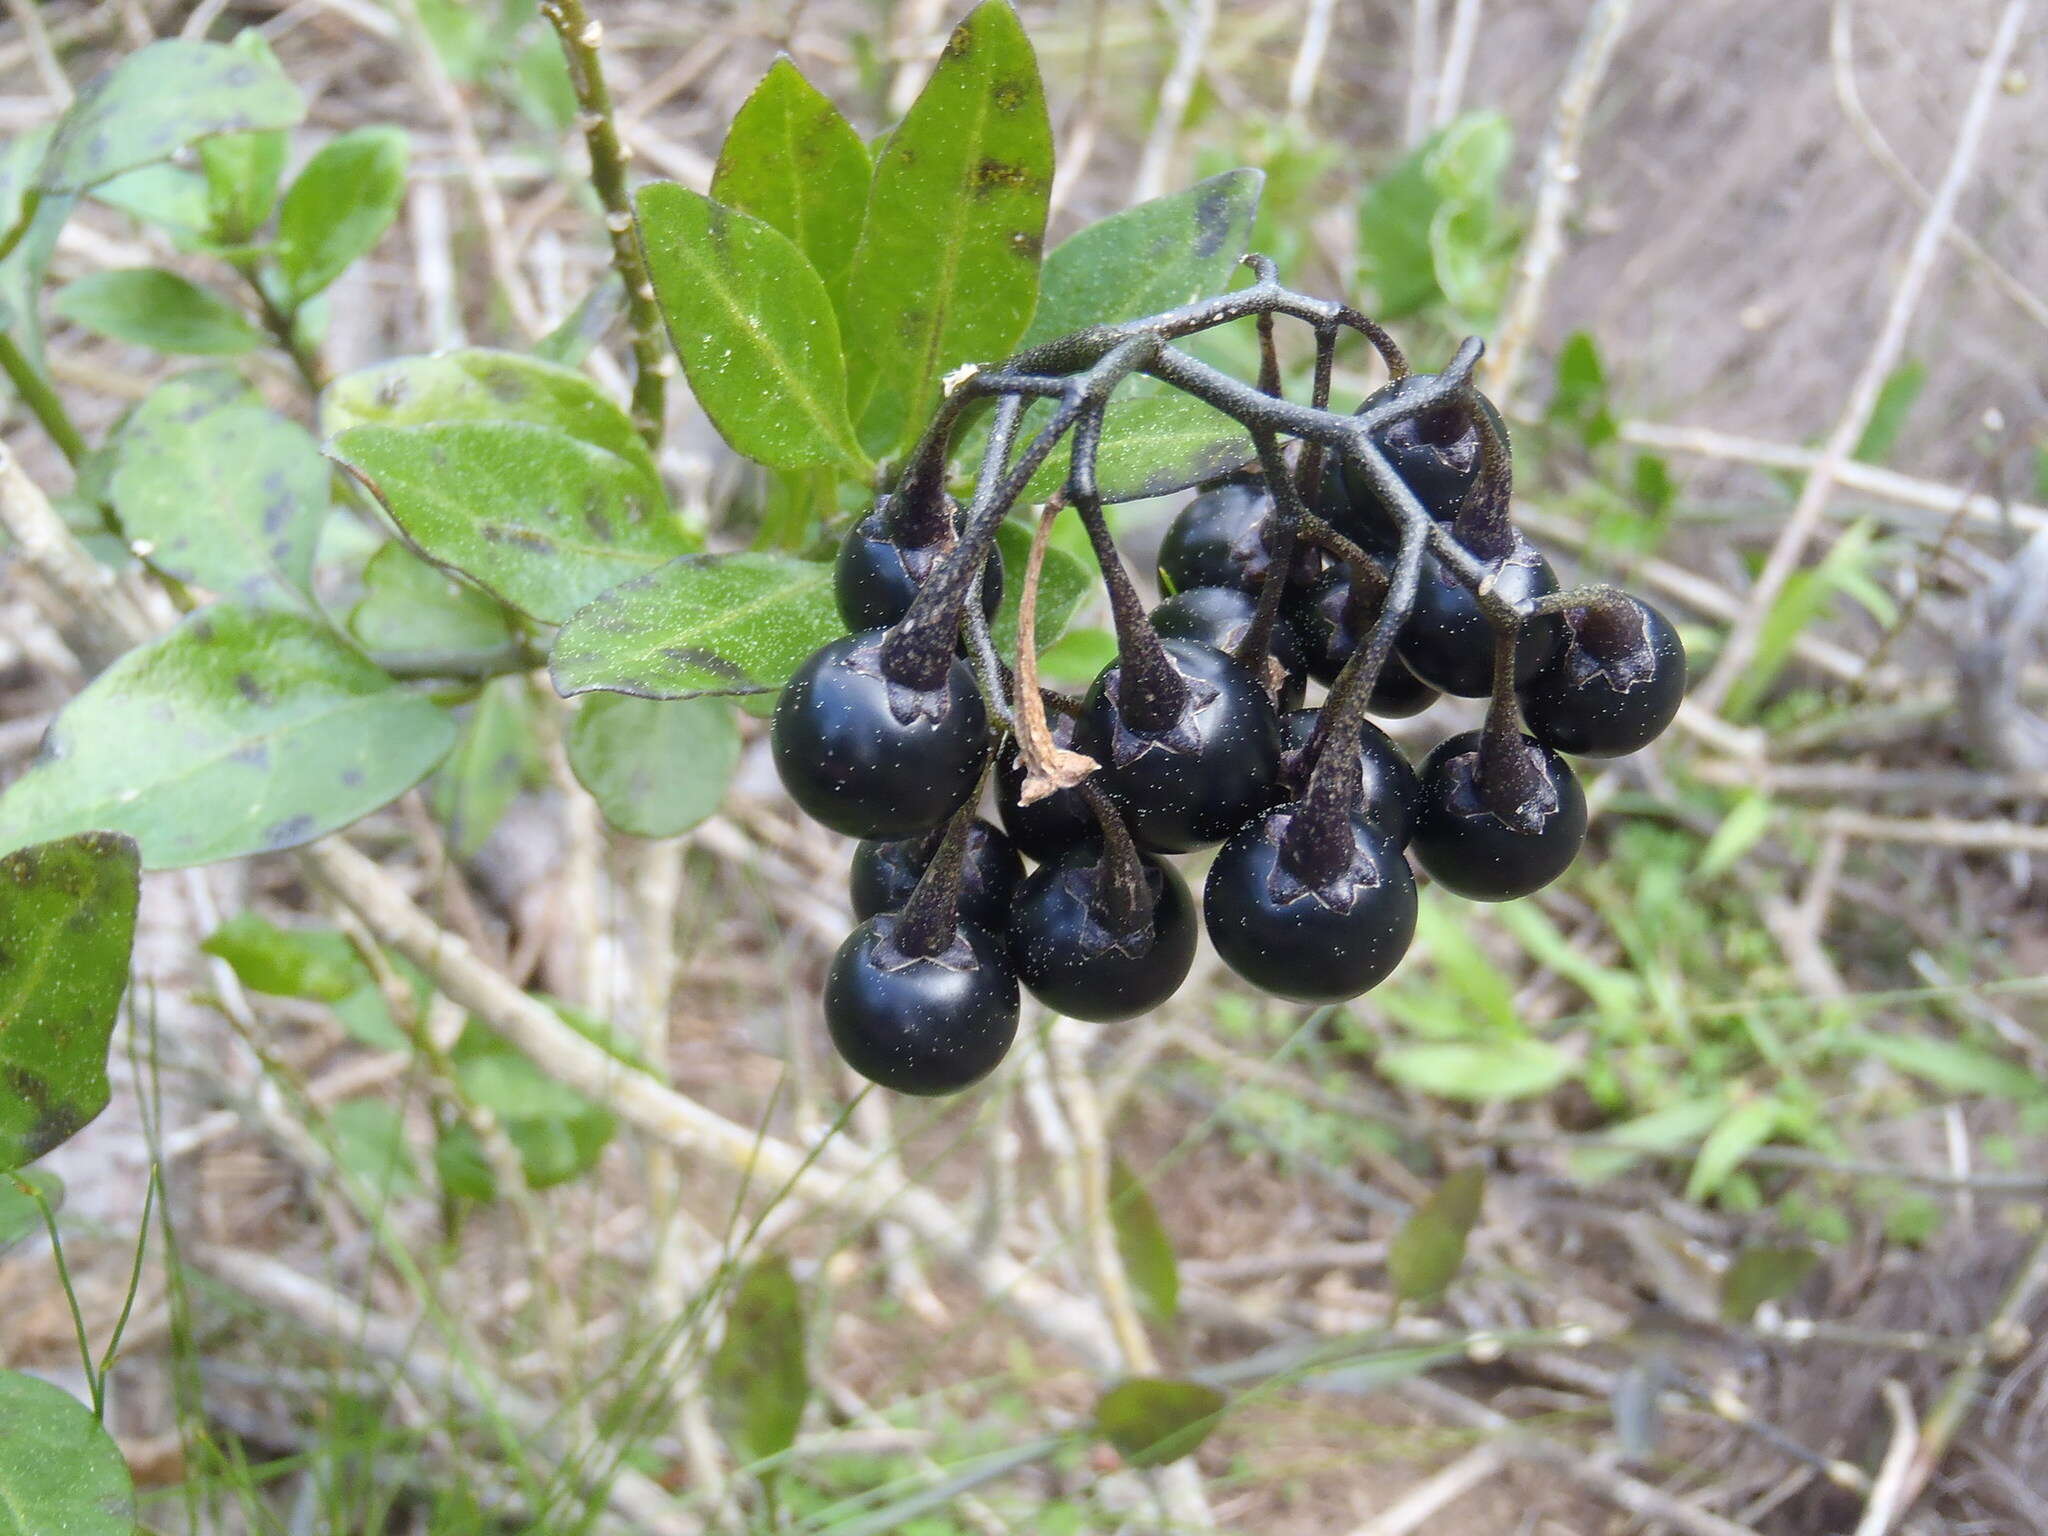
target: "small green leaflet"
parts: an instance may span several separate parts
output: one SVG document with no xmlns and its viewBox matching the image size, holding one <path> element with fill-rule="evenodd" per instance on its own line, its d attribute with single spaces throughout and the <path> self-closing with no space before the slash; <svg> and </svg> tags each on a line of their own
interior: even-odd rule
<svg viewBox="0 0 2048 1536">
<path fill-rule="evenodd" d="M 379 548 L 364 567 L 361 598 L 349 616 L 349 629 L 356 639 L 389 667 L 404 659 L 475 659 L 499 657 L 515 642 L 506 610 L 487 593 L 443 569 L 418 558 L 396 541 Z"/>
<path fill-rule="evenodd" d="M 1146 1377 L 1127 1379 L 1110 1388 L 1097 1402 L 1095 1413 L 1097 1428 L 1131 1466 L 1143 1468 L 1165 1465 L 1192 1453 L 1214 1428 L 1227 1404 L 1223 1394 L 1208 1386 L 1185 1380 Z"/>
<path fill-rule="evenodd" d="M 1121 1159 L 1112 1157 L 1108 1174 L 1110 1213 L 1120 1259 L 1141 1304 L 1155 1321 L 1170 1326 L 1178 1316 L 1179 1278 L 1173 1247 L 1146 1189 Z"/>
<path fill-rule="evenodd" d="M 175 274 L 155 268 L 131 268 L 90 274 L 67 285 L 55 298 L 51 308 L 59 316 L 96 333 L 173 354 L 230 356 L 244 353 L 262 344 L 262 335 L 240 312 L 212 293 Z"/>
<path fill-rule="evenodd" d="M 259 994 L 337 1002 L 374 980 L 362 959 L 345 935 L 331 928 L 283 928 L 249 911 L 228 919 L 201 943 L 202 951 L 225 961 L 245 988 Z"/>
<path fill-rule="evenodd" d="M 847 409 L 846 367 L 837 320 L 823 281 L 798 248 L 773 226 L 673 183 L 654 183 L 640 188 L 635 202 L 649 271 L 669 332 L 699 403 L 734 450 L 772 468 L 791 470 L 833 464 L 859 476 L 867 472 L 867 460 L 855 443 Z"/>
<path fill-rule="evenodd" d="M 809 1392 L 805 1350 L 805 1320 L 801 1294 L 786 1259 L 778 1255 L 760 1260 L 739 1276 L 728 1311 L 724 1338 L 709 1364 L 708 1383 L 714 1420 L 742 1463 L 755 1464 L 780 1455 L 794 1443 Z"/>
<path fill-rule="evenodd" d="M 1016 15 L 1003 0 L 984 0 L 954 31 L 924 89 L 879 154 L 849 283 L 848 392 L 862 445 L 884 458 L 909 441 L 938 402 L 943 377 L 964 362 L 994 363 L 1009 353 L 1027 326 L 1037 299 L 1039 264 L 1053 165 L 1052 137 L 1035 55 Z"/>
<path fill-rule="evenodd" d="M 1057 545 L 1047 546 L 1036 606 L 1036 637 L 1041 653 L 1059 640 L 1080 603 L 1093 587 L 1093 572 Z M 998 529 L 998 543 L 1006 577 L 1000 605 L 991 626 L 991 636 L 1000 654 L 1015 655 L 1023 576 L 1027 565 L 1032 534 L 1022 521 L 1009 520 Z"/>
<path fill-rule="evenodd" d="M 1698 1203 L 1712 1196 L 1754 1151 L 1768 1142 L 1777 1132 L 1783 1111 L 1777 1100 L 1767 1097 L 1742 1100 L 1728 1109 L 1704 1139 L 1688 1180 L 1684 1198 Z"/>
<path fill-rule="evenodd" d="M 425 776 L 449 749 L 454 722 L 434 703 L 402 689 L 322 623 L 300 614 L 222 602 L 192 614 L 175 629 L 121 657 L 67 705 L 52 724 L 39 760 L 0 796 L 0 849 L 98 827 L 125 832 L 139 842 L 145 869 L 174 868 L 299 846 L 390 802 Z"/>
<path fill-rule="evenodd" d="M 1404 1302 L 1433 1302 L 1445 1292 L 1463 1262 L 1469 1233 L 1478 1219 L 1484 1187 L 1484 1169 L 1474 1166 L 1457 1170 L 1447 1176 L 1432 1197 L 1411 1215 L 1390 1246 L 1386 1265 L 1397 1297 Z"/>
<path fill-rule="evenodd" d="M 1723 1320 L 1737 1324 L 1748 1324 L 1763 1303 L 1779 1300 L 1797 1290 L 1820 1261 L 1818 1251 L 1808 1246 L 1759 1245 L 1743 1249 L 1723 1274 L 1720 1286 L 1720 1304 Z"/>
<path fill-rule="evenodd" d="M 126 989 L 139 889 L 137 846 L 116 833 L 90 832 L 16 850 L 0 857 L 0 1170 L 15 1169 L 50 1151 L 88 1124 L 108 1103 L 107 1052 L 121 997 Z"/>
<path fill-rule="evenodd" d="M 1448 1042 L 1392 1046 L 1375 1057 L 1376 1070 L 1395 1082 L 1446 1098 L 1475 1101 L 1530 1097 L 1544 1093 L 1575 1075 L 1575 1066 L 1557 1047 L 1533 1038 L 1510 1038 L 1482 1043 Z"/>
<path fill-rule="evenodd" d="M 368 253 L 395 220 L 404 195 L 408 150 L 406 133 L 394 127 L 365 127 L 338 136 L 313 156 L 286 192 L 279 213 L 276 258 L 293 308 L 326 288 L 357 258 Z"/>
<path fill-rule="evenodd" d="M 549 664 L 555 687 L 564 696 L 604 689 L 654 699 L 677 699 L 778 689 L 814 649 L 845 632 L 833 597 L 831 565 L 766 552 L 723 556 L 689 556 L 602 594 L 567 620 L 556 637 Z"/>
<path fill-rule="evenodd" d="M 430 805 L 447 829 L 451 843 L 460 857 L 474 856 L 529 780 L 540 776 L 543 768 L 537 749 L 533 702 L 523 676 L 504 676 L 487 683 L 462 722 L 456 745 L 430 784 Z"/>
<path fill-rule="evenodd" d="M 474 1020 L 466 1026 L 450 1056 L 460 1085 L 468 1099 L 497 1118 L 518 1152 L 529 1188 L 545 1189 L 577 1177 L 593 1166 L 618 1128 L 615 1116 L 547 1075 L 516 1048 Z"/>
<path fill-rule="evenodd" d="M 571 717 L 566 734 L 567 757 L 578 781 L 591 793 L 611 826 L 635 836 L 654 838 L 672 837 L 704 821 L 718 809 L 738 762 L 741 745 L 731 706 L 715 699 L 655 701 L 602 691 L 587 698 Z"/>
<path fill-rule="evenodd" d="M 132 1479 L 119 1448 L 88 1407 L 57 1386 L 18 1372 L 0 1370 L 0 1536 L 133 1536 L 136 1529 Z"/>
</svg>

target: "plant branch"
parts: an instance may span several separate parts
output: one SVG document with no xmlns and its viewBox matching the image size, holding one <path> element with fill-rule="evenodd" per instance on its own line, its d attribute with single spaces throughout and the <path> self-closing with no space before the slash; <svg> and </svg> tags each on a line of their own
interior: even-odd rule
<svg viewBox="0 0 2048 1536">
<path fill-rule="evenodd" d="M 0 332 L 0 368 L 44 431 L 70 464 L 76 466 L 88 451 L 88 446 L 48 381 L 21 350 L 11 334 Z"/>
</svg>

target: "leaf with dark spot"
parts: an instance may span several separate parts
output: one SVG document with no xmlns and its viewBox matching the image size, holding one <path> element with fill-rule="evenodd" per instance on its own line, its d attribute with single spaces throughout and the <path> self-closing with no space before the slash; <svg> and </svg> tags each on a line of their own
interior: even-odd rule
<svg viewBox="0 0 2048 1536">
<path fill-rule="evenodd" d="M 107 1050 L 128 974 L 139 888 L 139 862 L 135 842 L 115 833 L 95 831 L 21 848 L 0 859 L 0 1046 L 0 1170 L 14 1169 L 46 1153 L 92 1120 L 108 1102 Z"/>
</svg>

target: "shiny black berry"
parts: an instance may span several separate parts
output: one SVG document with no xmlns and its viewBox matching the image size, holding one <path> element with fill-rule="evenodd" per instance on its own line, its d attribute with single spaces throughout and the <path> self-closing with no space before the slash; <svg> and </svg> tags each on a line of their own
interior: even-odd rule
<svg viewBox="0 0 2048 1536">
<path fill-rule="evenodd" d="M 940 688 L 922 692 L 889 682 L 882 674 L 879 654 L 884 631 L 870 630 L 828 642 L 803 663 L 778 700 L 770 735 L 774 760 L 785 788 L 801 809 L 828 827 L 852 837 L 898 840 L 938 826 L 976 787 L 989 747 L 985 706 L 966 663 L 954 659 Z"/>
<path fill-rule="evenodd" d="M 1161 731 L 1133 731 L 1127 720 L 1122 663 L 1114 663 L 1100 674 L 1086 697 L 1075 747 L 1102 764 L 1101 783 L 1128 821 L 1140 845 L 1158 852 L 1184 852 L 1224 839 L 1248 817 L 1272 804 L 1279 763 L 1278 724 L 1269 698 L 1251 670 L 1224 653 L 1197 642 L 1169 638 L 1160 642 L 1170 664 L 1188 684 L 1188 702 L 1178 719 Z"/>
<path fill-rule="evenodd" d="M 1095 849 L 1077 849 L 1031 873 L 1019 888 L 1006 933 L 1006 951 L 1019 980 L 1036 997 L 1058 1013 L 1095 1022 L 1113 1022 L 1141 1014 L 1170 999 L 1188 973 L 1196 946 L 1197 924 L 1192 897 L 1178 872 L 1157 858 L 1140 856 L 1151 909 L 1135 922 L 1119 924 L 1113 914 L 1107 866 Z"/>
<path fill-rule="evenodd" d="M 1485 697 L 1490 693 L 1494 632 L 1475 595 L 1430 555 L 1425 560 L 1414 607 L 1398 641 L 1397 653 L 1417 678 L 1440 691 L 1464 697 Z M 1516 534 L 1514 551 L 1502 559 L 1488 562 L 1493 590 L 1513 602 L 1541 597 L 1557 590 L 1557 579 L 1547 560 L 1528 541 Z M 1516 656 L 1516 680 L 1526 684 L 1548 663 L 1556 648 L 1558 625 L 1553 617 L 1524 624 Z"/>
<path fill-rule="evenodd" d="M 1261 587 L 1272 562 L 1264 537 L 1274 510 L 1273 498 L 1260 481 L 1231 481 L 1198 494 L 1175 516 L 1161 544 L 1158 559 L 1159 584 L 1163 593 L 1172 594 L 1205 587 L 1230 587 L 1254 593 Z"/>
<path fill-rule="evenodd" d="M 852 631 L 887 627 L 903 619 L 919 587 L 952 551 L 951 539 L 921 547 L 903 545 L 889 526 L 884 509 L 879 507 L 858 521 L 844 537 L 834 563 L 834 593 L 841 619 Z M 982 579 L 982 604 L 984 613 L 992 619 L 1000 603 L 1003 586 L 1003 566 L 1000 554 L 992 551 Z"/>
<path fill-rule="evenodd" d="M 1181 591 L 1157 604 L 1149 614 L 1153 628 L 1160 636 L 1197 641 L 1234 655 L 1253 624 L 1258 600 L 1254 594 L 1232 587 L 1195 587 Z M 1309 658 L 1301 643 L 1294 620 L 1284 609 L 1276 617 L 1269 652 L 1289 672 L 1306 670 Z"/>
<path fill-rule="evenodd" d="M 990 823 L 978 819 L 968 828 L 957 909 L 960 921 L 999 933 L 1007 919 L 1012 894 L 1023 875 L 1023 864 L 1008 836 Z M 850 871 L 850 898 L 856 918 L 863 919 L 902 908 L 936 853 L 943 833 L 936 831 L 921 837 L 892 841 L 863 841 L 855 848 Z"/>
<path fill-rule="evenodd" d="M 1637 751 L 1657 738 L 1675 717 L 1686 687 L 1687 661 L 1682 643 L 1664 616 L 1648 604 L 1631 597 L 1613 608 L 1569 608 L 1559 616 L 1561 639 L 1551 663 L 1520 690 L 1525 724 L 1534 736 L 1556 750 L 1581 756 L 1610 757 Z"/>
<path fill-rule="evenodd" d="M 1360 761 L 1362 794 L 1359 804 L 1361 817 L 1400 849 L 1406 847 L 1411 837 L 1415 813 L 1421 795 L 1419 778 L 1403 753 L 1387 734 L 1368 720 L 1361 723 L 1358 751 Z M 1297 757 L 1310 743 L 1319 717 L 1317 709 L 1299 709 L 1281 717 L 1281 742 L 1296 789 L 1305 789 L 1310 766 Z"/>
<path fill-rule="evenodd" d="M 1376 605 L 1368 616 L 1355 615 L 1351 584 L 1343 568 L 1325 573 L 1313 588 L 1289 594 L 1284 613 L 1292 622 L 1307 674 L 1326 685 L 1332 684 L 1358 646 L 1368 641 L 1370 620 L 1378 615 Z M 1438 692 L 1415 676 L 1395 655 L 1382 667 L 1367 705 L 1368 713 L 1384 718 L 1405 718 L 1421 712 L 1439 697 Z M 1362 634 L 1358 628 L 1362 620 L 1368 626 Z"/>
<path fill-rule="evenodd" d="M 1500 901 L 1525 896 L 1552 882 L 1568 868 L 1585 840 L 1587 817 L 1584 795 L 1572 770 L 1555 752 L 1530 736 L 1517 737 L 1524 759 L 1516 775 L 1527 787 L 1518 792 L 1510 821 L 1492 810 L 1478 780 L 1481 732 L 1471 730 L 1442 742 L 1424 761 L 1412 849 L 1422 869 L 1445 888 L 1473 900 Z"/>
<path fill-rule="evenodd" d="M 1014 1039 L 1021 1007 L 1017 979 L 996 937 L 970 924 L 957 925 L 950 948 L 935 956 L 907 955 L 893 943 L 898 918 L 884 913 L 862 923 L 839 948 L 828 973 L 824 996 L 825 1017 L 831 1037 L 842 1058 L 863 1077 L 897 1092 L 926 1096 L 954 1093 L 982 1079 L 1000 1063 Z"/>
<path fill-rule="evenodd" d="M 1093 844 L 1098 838 L 1098 826 L 1079 790 L 1059 790 L 1026 806 L 1020 802 L 1025 770 L 1017 744 L 1013 738 L 1005 742 L 997 757 L 996 776 L 996 808 L 1014 847 L 1025 856 L 1041 862 L 1056 858 L 1074 847 Z M 1048 726 L 1057 748 L 1074 751 L 1078 721 L 1070 714 L 1048 711 Z"/>
<path fill-rule="evenodd" d="M 1374 434 L 1372 439 L 1424 508 L 1441 522 L 1457 515 L 1480 471 L 1484 440 L 1472 412 L 1460 403 L 1447 403 L 1391 424 Z M 1365 532 L 1380 540 L 1377 545 L 1360 538 L 1359 542 L 1377 553 L 1400 524 L 1368 477 L 1356 465 L 1345 464 L 1344 477 L 1351 519 Z M 1359 405 L 1358 413 L 1410 395 L 1434 381 L 1435 376 L 1418 374 L 1384 385 Z"/>
<path fill-rule="evenodd" d="M 1307 1003 L 1337 1002 L 1360 995 L 1386 978 L 1404 957 L 1415 933 L 1418 893 L 1400 849 L 1376 828 L 1355 816 L 1347 822 L 1352 852 L 1348 866 L 1318 887 L 1305 886 L 1290 870 L 1279 844 L 1297 808 L 1290 805 L 1247 823 L 1223 845 L 1209 873 L 1203 899 L 1205 924 L 1218 952 L 1231 969 L 1253 985 L 1276 996 Z"/>
</svg>

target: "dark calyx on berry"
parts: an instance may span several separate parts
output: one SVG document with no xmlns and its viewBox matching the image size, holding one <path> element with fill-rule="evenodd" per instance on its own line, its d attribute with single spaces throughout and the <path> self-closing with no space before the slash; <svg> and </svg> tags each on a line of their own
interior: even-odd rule
<svg viewBox="0 0 2048 1536">
<path fill-rule="evenodd" d="M 1468 407 L 1453 401 L 1387 425 L 1372 435 L 1372 440 L 1427 512 L 1441 522 L 1455 517 L 1479 474 L 1483 453 L 1482 432 Z M 1386 504 L 1376 486 L 1359 466 L 1346 462 L 1343 475 L 1351 519 L 1387 548 L 1388 533 L 1401 527 L 1401 520 Z M 1408 397 L 1434 383 L 1437 375 L 1415 374 L 1382 386 L 1359 405 L 1357 414 Z M 1356 541 L 1378 552 L 1374 544 L 1361 537 Z"/>
<path fill-rule="evenodd" d="M 1018 890 L 1006 933 L 1007 955 L 1020 981 L 1034 996 L 1059 1013 L 1094 1022 L 1114 1022 L 1141 1014 L 1169 1000 L 1188 973 L 1196 946 L 1197 922 L 1192 898 L 1178 871 L 1157 858 L 1140 856 L 1150 909 L 1126 924 L 1115 921 L 1107 862 L 1092 848 L 1079 848 L 1032 872 Z"/>
<path fill-rule="evenodd" d="M 1210 871 L 1204 893 L 1204 922 L 1221 958 L 1247 982 L 1277 996 L 1308 1003 L 1338 1002 L 1359 995 L 1385 979 L 1404 957 L 1415 932 L 1418 899 L 1413 878 L 1397 846 L 1375 827 L 1355 816 L 1346 821 L 1352 844 L 1350 863 L 1322 886 L 1307 886 L 1290 870 L 1280 842 L 1298 806 L 1289 805 L 1247 823 L 1225 843 Z"/>
<path fill-rule="evenodd" d="M 1681 640 L 1660 611 L 1636 598 L 1625 598 L 1610 606 L 1568 608 L 1559 615 L 1560 642 L 1550 664 L 1520 690 L 1520 702 L 1530 734 L 1558 751 L 1592 757 L 1613 757 L 1637 751 L 1656 739 L 1675 717 L 1684 693 L 1688 664 Z"/>
<path fill-rule="evenodd" d="M 999 752 L 996 768 L 996 802 L 999 815 L 1014 847 L 1025 856 L 1040 862 L 1054 859 L 1076 846 L 1093 846 L 1099 838 L 1099 829 L 1080 790 L 1061 789 L 1026 806 L 1020 799 L 1026 772 L 1016 740 L 1010 739 Z M 1047 723 L 1056 748 L 1074 751 L 1078 720 L 1065 712 L 1048 711 Z"/>
<path fill-rule="evenodd" d="M 824 996 L 825 1017 L 834 1045 L 851 1068 L 875 1083 L 901 1093 L 930 1096 L 957 1092 L 982 1079 L 1000 1063 L 1014 1039 L 1021 1009 L 1017 979 L 997 939 L 976 925 L 957 924 L 951 945 L 938 955 L 906 955 L 894 942 L 898 916 L 883 913 L 860 924 L 841 946 L 828 971 Z"/>
<path fill-rule="evenodd" d="M 1234 656 L 1254 622 L 1258 601 L 1254 594 L 1233 587 L 1195 587 L 1181 591 L 1157 604 L 1148 615 L 1159 636 L 1197 641 Z M 1306 670 L 1310 658 L 1300 639 L 1295 622 L 1283 608 L 1273 628 L 1269 651 L 1285 670 L 1292 672 Z"/>
<path fill-rule="evenodd" d="M 1494 632 L 1475 595 L 1432 555 L 1425 557 L 1413 611 L 1401 632 L 1396 652 L 1416 677 L 1439 691 L 1463 697 L 1487 697 L 1491 690 Z M 1492 588 L 1504 601 L 1518 603 L 1546 596 L 1558 589 L 1557 578 L 1545 557 L 1517 533 L 1512 553 L 1488 563 Z M 1553 616 L 1524 623 L 1516 654 L 1516 681 L 1529 682 L 1549 662 L 1557 644 L 1558 624 Z"/>
<path fill-rule="evenodd" d="M 1252 670 L 1215 648 L 1185 639 L 1161 640 L 1168 662 L 1187 684 L 1187 704 L 1164 730 L 1133 730 L 1129 723 L 1122 662 L 1113 663 L 1099 675 L 1085 699 L 1075 746 L 1102 765 L 1101 784 L 1129 822 L 1133 836 L 1148 850 L 1178 853 L 1223 840 L 1247 818 L 1271 805 L 1280 761 L 1277 721 L 1269 698 Z"/>
<path fill-rule="evenodd" d="M 802 664 L 778 700 L 771 731 L 772 754 L 783 784 L 800 809 L 829 828 L 852 837 L 898 840 L 934 829 L 975 789 L 988 753 L 988 722 L 983 701 L 966 663 L 953 659 L 940 687 L 921 691 L 888 680 L 879 659 L 885 631 L 869 630 L 827 643 Z"/>
<path fill-rule="evenodd" d="M 1361 723 L 1358 746 L 1362 795 L 1358 803 L 1361 818 L 1400 848 L 1408 845 L 1421 792 L 1418 775 L 1391 737 L 1368 720 Z M 1302 756 L 1314 734 L 1320 712 L 1315 709 L 1299 709 L 1282 716 L 1280 725 L 1286 779 L 1295 789 L 1305 789 L 1311 766 Z"/>
<path fill-rule="evenodd" d="M 854 631 L 888 627 L 903 619 L 917 591 L 955 547 L 950 515 L 940 536 L 927 543 L 907 543 L 890 521 L 887 497 L 849 530 L 841 544 L 834 563 L 834 594 L 842 620 Z M 992 619 L 1000 603 L 1003 586 L 1003 567 L 1000 555 L 992 550 L 981 580 L 983 613 Z"/>
<path fill-rule="evenodd" d="M 1355 650 L 1370 639 L 1370 625 L 1377 618 L 1378 604 L 1372 604 L 1369 612 L 1357 612 L 1353 586 L 1342 568 L 1326 572 L 1313 589 L 1289 594 L 1282 618 L 1291 619 L 1308 675 L 1327 686 L 1333 683 Z M 1367 705 L 1368 713 L 1384 718 L 1405 718 L 1421 712 L 1438 698 L 1437 691 L 1419 679 L 1396 657 L 1389 657 L 1377 677 Z"/>
<path fill-rule="evenodd" d="M 1528 895 L 1553 881 L 1571 865 L 1584 841 L 1588 819 L 1583 791 L 1569 766 L 1554 751 L 1532 737 L 1518 733 L 1515 743 L 1525 756 L 1514 776 L 1521 786 L 1509 820 L 1496 813 L 1480 781 L 1482 732 L 1470 731 L 1450 738 L 1433 750 L 1420 770 L 1421 794 L 1411 848 L 1424 871 L 1447 889 L 1473 900 L 1502 901 Z"/>
<path fill-rule="evenodd" d="M 1256 593 L 1272 564 L 1265 539 L 1274 511 L 1274 499 L 1261 481 L 1230 481 L 1195 496 L 1174 518 L 1162 542 L 1157 560 L 1161 591 L 1170 594 L 1206 587 L 1229 587 Z"/>
<path fill-rule="evenodd" d="M 903 908 L 937 851 L 944 833 L 942 829 L 920 837 L 891 841 L 862 841 L 855 850 L 850 869 L 850 898 L 856 918 L 864 919 Z M 959 921 L 999 933 L 1005 923 L 1016 885 L 1023 877 L 1023 864 L 1008 836 L 985 820 L 976 819 L 967 832 L 957 910 Z"/>
</svg>

